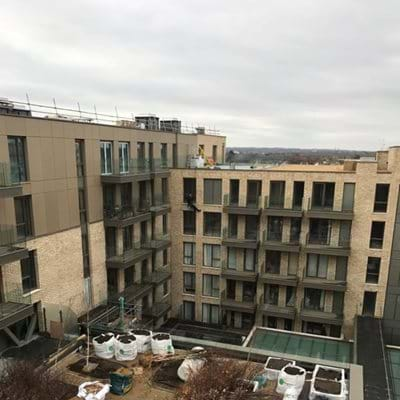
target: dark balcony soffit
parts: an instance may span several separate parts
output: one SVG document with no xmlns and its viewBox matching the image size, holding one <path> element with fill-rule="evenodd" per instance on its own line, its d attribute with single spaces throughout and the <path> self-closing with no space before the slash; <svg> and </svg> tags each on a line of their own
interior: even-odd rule
<svg viewBox="0 0 400 400">
<path fill-rule="evenodd" d="M 148 277 L 144 278 L 144 280 L 146 283 L 150 283 L 154 285 L 158 285 L 171 278 L 171 274 L 172 275 L 170 271 L 154 271 Z"/>
<path fill-rule="evenodd" d="M 255 312 L 256 310 L 256 304 L 253 302 L 245 302 L 237 300 L 227 299 L 222 299 L 221 301 L 221 305 L 223 308 L 235 311 L 246 311 Z"/>
<path fill-rule="evenodd" d="M 258 274 L 254 271 L 250 271 L 238 270 L 224 268 L 223 270 L 222 268 L 221 276 L 227 279 L 231 279 L 250 282 L 256 282 Z"/>
<path fill-rule="evenodd" d="M 124 269 L 129 267 L 151 256 L 153 250 L 149 249 L 132 249 L 123 255 L 110 257 L 106 260 L 106 264 L 107 268 L 114 269 Z"/>
<path fill-rule="evenodd" d="M 324 324 L 326 323 L 334 325 L 342 325 L 343 320 L 342 316 L 335 313 L 329 312 L 320 311 L 312 310 L 308 310 L 303 308 L 300 313 L 300 316 L 302 320 L 312 322 L 320 323 Z"/>
<path fill-rule="evenodd" d="M 18 261 L 22 259 L 28 258 L 29 254 L 29 252 L 27 248 L 22 247 L 18 247 L 18 245 L 13 245 L 15 246 L 1 246 L 0 249 L 0 265 L 7 264 L 13 262 Z"/>
<path fill-rule="evenodd" d="M 18 322 L 23 320 L 28 317 L 34 315 L 35 311 L 34 305 L 30 304 L 23 304 L 11 302 L 0 303 L 0 331 L 5 328 L 13 325 Z"/>
<path fill-rule="evenodd" d="M 0 187 L 0 198 L 8 198 L 17 196 L 21 196 L 23 194 L 22 187 L 17 185 L 16 186 L 12 186 Z"/>
<path fill-rule="evenodd" d="M 152 214 L 152 215 L 156 216 L 161 215 L 167 213 L 171 211 L 171 208 L 170 204 L 166 203 L 167 204 L 152 206 L 151 205 L 150 210 Z"/>
<path fill-rule="evenodd" d="M 298 253 L 300 250 L 300 246 L 299 244 L 283 242 L 273 241 L 268 241 L 268 240 L 263 242 L 263 247 L 267 250 L 273 250 L 285 252 L 289 252 Z"/>
<path fill-rule="evenodd" d="M 171 246 L 171 240 L 167 239 L 163 239 L 159 240 L 151 240 L 143 245 L 144 248 L 152 249 L 161 250 L 165 249 Z"/>
<path fill-rule="evenodd" d="M 298 280 L 297 276 L 290 276 L 278 274 L 268 273 L 260 273 L 259 278 L 259 280 L 265 282 L 263 283 L 279 284 L 277 285 L 297 287 L 298 282 Z"/>
<path fill-rule="evenodd" d="M 302 210 L 285 208 L 266 208 L 263 210 L 263 214 L 269 216 L 273 216 L 292 217 L 300 218 L 304 215 Z"/>
<path fill-rule="evenodd" d="M 347 220 L 352 220 L 355 214 L 351 211 L 337 211 L 326 209 L 311 209 L 307 211 L 306 212 L 306 217 L 310 218 L 314 218 L 319 219 L 317 218 L 326 219 Z"/>
<path fill-rule="evenodd" d="M 101 175 L 101 182 L 107 184 L 117 184 L 128 183 L 138 181 L 149 180 L 151 179 L 151 175 L 150 171 L 145 171 L 141 172 L 134 173 L 118 174 L 113 174 Z"/>
<path fill-rule="evenodd" d="M 330 280 L 318 278 L 314 278 L 306 277 L 308 278 L 304 278 L 302 282 L 302 286 L 306 288 L 312 288 L 325 290 L 336 291 L 344 292 L 346 289 L 346 282 L 344 281 Z"/>
<path fill-rule="evenodd" d="M 222 245 L 230 247 L 244 248 L 257 249 L 259 245 L 259 241 L 255 239 L 254 240 L 244 239 L 227 238 L 223 238 L 222 243 Z"/>
<path fill-rule="evenodd" d="M 170 304 L 166 302 L 161 302 L 159 303 L 154 303 L 152 307 L 147 309 L 143 310 L 143 315 L 155 318 L 159 318 L 168 312 L 171 308 L 171 304 Z"/>
<path fill-rule="evenodd" d="M 306 253 L 319 254 L 337 256 L 349 256 L 350 254 L 350 248 L 346 247 L 340 247 L 336 246 L 326 245 L 310 244 L 310 243 L 305 246 L 305 249 Z"/>
<path fill-rule="evenodd" d="M 248 215 L 252 215 L 259 216 L 261 212 L 261 208 L 258 208 L 254 206 L 243 206 L 231 205 L 227 205 L 223 207 L 223 212 L 230 214 Z"/>
<path fill-rule="evenodd" d="M 295 318 L 295 311 L 294 307 L 282 307 L 274 305 L 266 304 L 264 304 L 260 305 L 260 310 L 261 310 L 263 314 L 280 318 L 284 318 L 293 319 Z"/>
<path fill-rule="evenodd" d="M 152 171 L 151 172 L 152 177 L 157 177 L 162 178 L 169 177 L 170 175 L 170 170 L 168 169 L 161 169 Z"/>
<path fill-rule="evenodd" d="M 129 217 L 123 218 L 112 218 L 104 217 L 104 222 L 105 226 L 110 227 L 123 227 L 127 226 L 143 221 L 151 220 L 151 212 L 144 212 L 142 213 L 138 213 L 135 215 Z"/>
</svg>

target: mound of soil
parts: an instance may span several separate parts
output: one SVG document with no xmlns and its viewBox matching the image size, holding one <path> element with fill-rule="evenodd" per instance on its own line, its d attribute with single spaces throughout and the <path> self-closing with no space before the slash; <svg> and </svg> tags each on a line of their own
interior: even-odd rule
<svg viewBox="0 0 400 400">
<path fill-rule="evenodd" d="M 315 382 L 315 389 L 323 393 L 332 394 L 337 395 L 341 393 L 341 384 L 338 382 L 320 379 L 316 379 Z"/>
<path fill-rule="evenodd" d="M 341 381 L 341 375 L 339 372 L 322 368 L 320 368 L 316 376 L 317 378 L 321 378 L 331 380 Z"/>
<path fill-rule="evenodd" d="M 142 329 L 133 329 L 135 330 L 131 330 L 132 334 L 137 335 L 145 336 L 149 336 L 151 335 L 150 331 Z"/>
<path fill-rule="evenodd" d="M 287 365 L 291 363 L 291 361 L 283 359 L 270 359 L 268 363 L 267 368 L 273 369 L 276 370 L 280 370 Z"/>
<path fill-rule="evenodd" d="M 109 373 L 115 371 L 119 368 L 121 368 L 121 364 L 111 361 L 103 359 L 91 357 L 90 356 L 89 361 L 91 363 L 99 364 L 94 370 L 87 373 L 83 371 L 83 368 L 86 364 L 86 359 L 83 358 L 75 363 L 68 366 L 68 369 L 74 372 L 94 378 L 99 379 L 109 379 Z"/>
<path fill-rule="evenodd" d="M 117 340 L 122 343 L 127 344 L 131 343 L 135 341 L 137 341 L 136 340 L 135 336 L 130 334 L 125 334 L 127 335 L 120 335 Z"/>
<path fill-rule="evenodd" d="M 97 343 L 102 344 L 107 342 L 114 336 L 111 334 L 102 334 L 98 336 L 95 339 Z"/>
<path fill-rule="evenodd" d="M 304 372 L 295 367 L 290 367 L 292 366 L 285 368 L 285 372 L 290 375 L 303 375 L 304 373 Z"/>
<path fill-rule="evenodd" d="M 168 334 L 163 334 L 159 333 L 161 334 L 157 334 L 153 336 L 154 341 L 155 340 L 160 340 L 158 341 L 164 340 L 168 340 L 170 339 L 170 335 Z"/>
</svg>

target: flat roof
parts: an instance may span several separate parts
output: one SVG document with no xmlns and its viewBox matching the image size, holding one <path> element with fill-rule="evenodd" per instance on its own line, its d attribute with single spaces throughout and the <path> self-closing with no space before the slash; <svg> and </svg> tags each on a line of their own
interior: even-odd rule
<svg viewBox="0 0 400 400">
<path fill-rule="evenodd" d="M 353 343 L 337 339 L 314 335 L 283 331 L 274 329 L 257 327 L 253 332 L 249 338 L 247 345 L 249 347 L 286 354 L 289 359 L 291 355 L 295 355 L 313 358 L 323 360 L 327 360 L 345 363 L 352 363 L 353 347 Z"/>
<path fill-rule="evenodd" d="M 327 165 L 323 164 L 319 165 L 295 164 L 283 164 L 285 165 L 280 165 L 273 167 L 271 167 L 271 170 L 278 171 L 294 171 L 315 172 L 344 172 L 344 169 L 342 164 Z"/>
</svg>

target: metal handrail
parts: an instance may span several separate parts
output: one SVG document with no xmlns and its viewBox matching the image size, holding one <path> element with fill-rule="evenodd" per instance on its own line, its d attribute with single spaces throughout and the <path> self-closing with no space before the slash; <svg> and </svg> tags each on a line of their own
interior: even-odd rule
<svg viewBox="0 0 400 400">
<path fill-rule="evenodd" d="M 231 200 L 231 195 L 229 194 L 224 194 L 223 199 L 223 205 L 226 206 L 242 207 L 249 208 L 253 208 L 257 209 L 261 208 L 261 196 L 257 196 L 259 197 L 254 201 L 250 201 L 249 203 L 249 199 L 247 195 L 239 195 L 236 202 Z"/>
</svg>

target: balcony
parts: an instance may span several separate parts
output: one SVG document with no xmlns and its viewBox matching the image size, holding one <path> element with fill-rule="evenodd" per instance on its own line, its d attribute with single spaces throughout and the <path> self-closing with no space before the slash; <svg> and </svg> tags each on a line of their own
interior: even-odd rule
<svg viewBox="0 0 400 400">
<path fill-rule="evenodd" d="M 17 196 L 22 195 L 22 187 L 20 183 L 12 183 L 11 176 L 10 167 L 8 163 L 0 162 L 0 198 L 4 198 Z"/>
<path fill-rule="evenodd" d="M 286 208 L 285 209 L 283 199 L 279 201 L 281 199 L 273 199 L 268 196 L 265 196 L 264 203 L 264 208 L 263 213 L 268 216 L 296 217 L 300 219 L 303 215 L 302 206 L 298 207 Z"/>
<path fill-rule="evenodd" d="M 159 235 L 155 235 L 154 238 L 144 243 L 142 247 L 150 249 L 161 250 L 165 249 L 171 246 L 171 242 L 169 234 L 161 234 Z"/>
<path fill-rule="evenodd" d="M 150 202 L 147 200 L 141 200 L 137 206 L 116 206 L 112 208 L 105 208 L 103 213 L 104 217 L 104 222 L 105 226 L 110 227 L 124 227 L 139 222 L 149 220 L 151 219 L 150 206 Z"/>
<path fill-rule="evenodd" d="M 289 319 L 294 320 L 296 315 L 296 312 L 294 307 L 281 306 L 270 304 L 265 303 L 264 296 L 265 295 L 261 295 L 259 301 L 258 307 L 258 311 L 267 316 L 271 316 L 279 318 Z"/>
<path fill-rule="evenodd" d="M 128 182 L 147 180 L 151 179 L 151 175 L 152 171 L 149 159 L 130 159 L 128 162 L 124 163 L 114 162 L 112 172 L 108 173 L 103 173 L 101 176 L 101 183 L 113 183 L 115 184 L 130 183 Z"/>
<path fill-rule="evenodd" d="M 338 325 L 342 325 L 343 321 L 343 313 L 328 312 L 318 309 L 306 308 L 303 303 L 300 313 L 300 318 L 304 321 L 319 323 L 325 324 Z"/>
<path fill-rule="evenodd" d="M 223 207 L 223 211 L 230 214 L 247 215 L 254 215 L 258 216 L 261 212 L 261 196 L 253 199 L 249 198 L 246 196 L 239 196 L 234 198 L 228 194 L 225 194 L 224 197 Z"/>
<path fill-rule="evenodd" d="M 325 279 L 321 278 L 305 277 L 302 281 L 302 286 L 305 288 L 310 288 L 326 290 L 333 291 L 345 292 L 347 284 L 346 281 L 332 280 Z"/>
<path fill-rule="evenodd" d="M 306 244 L 305 249 L 306 253 L 319 254 L 337 256 L 350 256 L 350 241 L 346 240 L 333 240 L 329 234 L 322 233 L 318 233 L 312 234 L 308 233 L 306 237 Z"/>
<path fill-rule="evenodd" d="M 145 316 L 157 319 L 168 313 L 171 308 L 170 300 L 170 296 L 167 297 L 160 302 L 154 302 L 151 307 L 147 308 L 142 311 L 143 316 Z"/>
<path fill-rule="evenodd" d="M 22 287 L 18 287 L 17 285 L 13 285 L 11 290 L 7 290 L 3 296 L 4 301 L 0 302 L 0 331 L 15 324 L 16 323 L 25 319 L 26 318 L 35 314 L 35 309 L 31 302 L 31 297 L 28 295 L 24 295 L 23 292 Z"/>
<path fill-rule="evenodd" d="M 160 178 L 167 177 L 171 174 L 170 173 L 168 165 L 168 160 L 166 159 L 150 159 L 149 162 L 150 170 L 153 177 L 155 177 L 155 176 Z"/>
<path fill-rule="evenodd" d="M 244 238 L 240 238 L 230 233 L 228 228 L 224 228 L 223 231 L 222 245 L 230 247 L 243 248 L 257 249 L 259 247 L 260 237 L 259 231 L 249 232 L 246 233 Z"/>
<path fill-rule="evenodd" d="M 123 290 L 123 291 L 119 293 L 115 293 L 109 296 L 109 302 L 118 302 L 119 298 L 123 297 L 126 303 L 133 303 L 137 300 L 143 297 L 152 292 L 153 286 L 150 284 L 145 282 L 139 283 L 141 282 L 136 282 L 131 285 Z"/>
<path fill-rule="evenodd" d="M 156 286 L 162 283 L 171 278 L 171 271 L 170 267 L 162 267 L 157 270 L 153 271 L 148 277 L 143 278 L 143 282 L 149 283 L 155 286 Z"/>
<path fill-rule="evenodd" d="M 277 273 L 267 272 L 265 272 L 263 267 L 263 269 L 259 275 L 259 279 L 262 283 L 273 284 L 283 286 L 289 286 L 296 287 L 298 284 L 298 277 L 294 275 L 285 275 Z"/>
<path fill-rule="evenodd" d="M 143 246 L 147 245 L 136 242 L 132 249 L 124 251 L 122 254 L 109 256 L 107 257 L 106 264 L 107 268 L 114 269 L 124 269 L 129 267 L 145 259 L 146 259 L 152 255 L 152 250 Z M 112 246 L 107 248 L 107 254 L 116 254 L 116 248 Z"/>
<path fill-rule="evenodd" d="M 244 281 L 251 282 L 255 282 L 257 281 L 258 273 L 257 274 L 258 268 L 256 264 L 253 271 L 249 271 L 241 269 L 241 270 L 236 269 L 228 268 L 224 259 L 222 262 L 221 275 L 223 278 L 228 279 Z"/>
<path fill-rule="evenodd" d="M 285 242 L 282 241 L 282 234 L 278 234 L 271 232 L 263 231 L 263 240 L 262 244 L 265 250 L 269 250 L 285 252 L 293 252 L 298 253 L 300 250 L 300 245 L 298 240 L 294 240 Z"/>
<path fill-rule="evenodd" d="M 162 193 L 158 193 L 153 196 L 152 206 L 151 204 L 150 209 L 150 210 L 154 216 L 163 214 L 171 210 L 169 196 L 166 194 Z"/>
<path fill-rule="evenodd" d="M 28 251 L 25 240 L 17 240 L 16 228 L 12 226 L 1 225 L 0 228 L 0 265 L 6 264 L 24 259 L 28 257 Z"/>
<path fill-rule="evenodd" d="M 353 220 L 354 214 L 352 210 L 345 210 L 341 207 L 327 206 L 323 206 L 313 205 L 310 198 L 308 200 L 308 205 L 306 213 L 306 217 L 311 218 L 321 219 L 342 220 Z"/>
<path fill-rule="evenodd" d="M 255 312 L 257 307 L 256 300 L 256 293 L 254 293 L 253 299 L 244 297 L 240 300 L 236 299 L 232 299 L 227 296 L 226 290 L 223 290 L 221 294 L 221 307 L 229 310 L 243 312 Z"/>
</svg>

